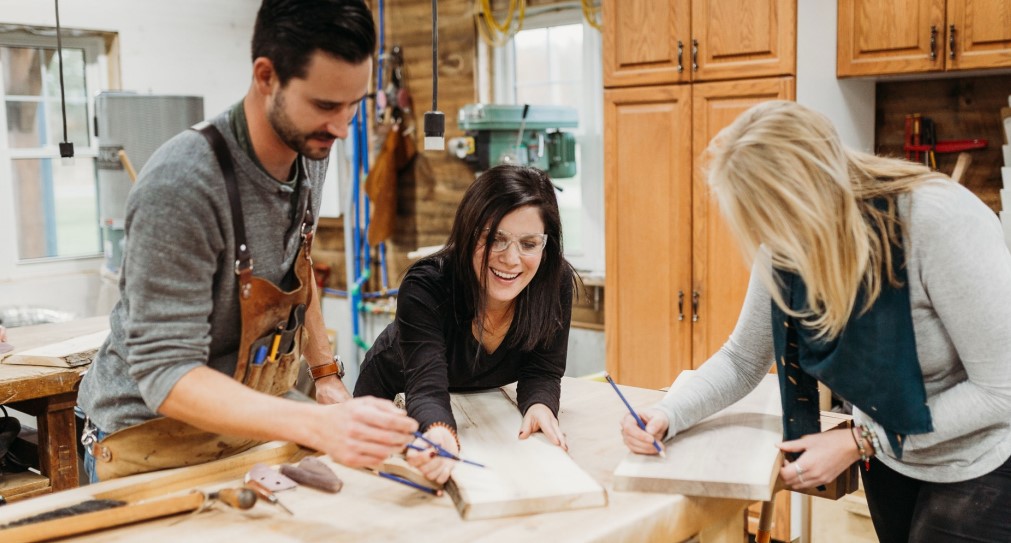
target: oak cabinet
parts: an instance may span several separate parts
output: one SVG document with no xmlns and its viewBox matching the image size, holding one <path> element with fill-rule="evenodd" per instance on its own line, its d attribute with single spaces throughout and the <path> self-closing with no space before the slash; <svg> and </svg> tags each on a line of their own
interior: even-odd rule
<svg viewBox="0 0 1011 543">
<path fill-rule="evenodd" d="M 605 329 L 608 371 L 623 384 L 649 388 L 667 387 L 682 370 L 697 368 L 727 340 L 739 314 L 750 272 L 727 225 L 723 221 L 714 198 L 710 198 L 699 157 L 715 134 L 753 104 L 772 99 L 794 99 L 794 78 L 782 77 L 693 84 L 605 90 L 605 204 L 606 248 Z"/>
<path fill-rule="evenodd" d="M 1011 2 L 1005 0 L 838 0 L 838 17 L 837 75 L 843 77 L 1011 67 Z"/>
<path fill-rule="evenodd" d="M 604 87 L 653 85 L 796 74 L 796 0 L 605 0 L 603 6 L 604 33 L 603 46 Z"/>
</svg>

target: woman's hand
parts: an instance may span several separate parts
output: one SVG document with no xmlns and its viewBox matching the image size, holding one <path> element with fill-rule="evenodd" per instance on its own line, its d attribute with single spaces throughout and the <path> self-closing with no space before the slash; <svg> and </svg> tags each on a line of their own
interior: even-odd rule
<svg viewBox="0 0 1011 543">
<path fill-rule="evenodd" d="M 335 404 L 344 402 L 351 399 L 351 395 L 342 381 L 336 375 L 332 375 L 318 379 L 315 383 L 315 395 L 316 399 L 319 404 Z"/>
<path fill-rule="evenodd" d="M 659 453 L 654 446 L 654 440 L 662 445 L 669 426 L 669 420 L 665 413 L 657 409 L 651 408 L 637 413 L 646 426 L 645 430 L 641 429 L 631 414 L 626 414 L 621 423 L 623 441 L 630 451 L 640 454 L 655 455 Z"/>
<path fill-rule="evenodd" d="M 519 435 L 519 439 L 526 439 L 535 432 L 540 431 L 554 444 L 558 446 L 564 451 L 568 450 L 564 435 L 561 431 L 557 419 L 551 410 L 546 405 L 537 403 L 529 407 L 523 418 Z"/>
<path fill-rule="evenodd" d="M 779 476 L 786 488 L 793 490 L 811 488 L 830 483 L 841 473 L 860 458 L 851 431 L 847 429 L 838 429 L 807 435 L 799 439 L 781 443 L 777 446 L 784 452 L 802 453 L 793 463 L 785 460 Z"/>
<path fill-rule="evenodd" d="M 406 456 L 408 463 L 418 469 L 428 479 L 439 484 L 445 483 L 449 477 L 456 461 L 444 457 L 438 456 L 436 450 L 422 440 L 417 439 L 411 444 L 424 450 L 408 448 Z M 459 453 L 456 438 L 450 430 L 444 426 L 432 425 L 424 434 L 426 438 L 438 444 L 444 449 L 459 457 Z"/>
</svg>

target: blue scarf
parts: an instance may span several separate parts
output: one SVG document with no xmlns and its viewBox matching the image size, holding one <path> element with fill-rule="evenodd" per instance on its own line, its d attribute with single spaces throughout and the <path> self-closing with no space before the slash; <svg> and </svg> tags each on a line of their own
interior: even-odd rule
<svg viewBox="0 0 1011 543">
<path fill-rule="evenodd" d="M 888 440 L 897 457 L 901 458 L 903 442 L 906 435 L 933 432 L 931 415 L 926 404 L 926 393 L 916 350 L 906 270 L 900 263 L 903 256 L 901 248 L 892 247 L 895 276 L 902 286 L 894 287 L 885 280 L 878 298 L 866 314 L 859 314 L 866 298 L 863 289 L 858 293 L 853 313 L 842 332 L 832 341 L 819 339 L 796 318 L 787 315 L 773 301 L 772 308 L 774 345 L 783 411 L 784 440 L 792 440 L 820 431 L 817 380 L 821 382 L 875 420 L 885 429 Z M 797 274 L 776 269 L 784 301 L 793 311 L 801 311 L 807 307 L 806 284 Z"/>
</svg>

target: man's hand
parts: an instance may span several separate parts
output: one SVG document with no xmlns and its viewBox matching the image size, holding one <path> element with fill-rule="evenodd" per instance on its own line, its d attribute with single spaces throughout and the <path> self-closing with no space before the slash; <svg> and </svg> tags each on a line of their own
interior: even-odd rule
<svg viewBox="0 0 1011 543">
<path fill-rule="evenodd" d="M 351 395 L 342 381 L 336 375 L 326 376 L 315 381 L 315 395 L 317 402 L 324 405 L 341 403 L 351 399 Z"/>
<path fill-rule="evenodd" d="M 621 423 L 622 439 L 631 452 L 641 454 L 655 455 L 659 453 L 654 446 L 654 440 L 662 444 L 669 426 L 668 416 L 660 410 L 651 408 L 637 413 L 646 426 L 645 430 L 641 430 L 631 414 L 626 414 Z"/>
<path fill-rule="evenodd" d="M 436 450 L 422 440 L 418 439 L 412 445 L 425 450 L 408 449 L 406 457 L 409 464 L 419 469 L 426 478 L 438 484 L 443 484 L 448 480 L 456 461 L 448 458 L 438 456 Z M 447 451 L 459 456 L 459 449 L 457 445 L 456 438 L 448 428 L 434 424 L 424 433 L 425 437 L 438 444 Z"/>
<path fill-rule="evenodd" d="M 0 326 L 0 342 L 5 342 L 6 340 L 6 331 L 4 326 Z"/>
<path fill-rule="evenodd" d="M 799 439 L 780 443 L 778 447 L 783 451 L 801 453 L 793 463 L 785 460 L 780 472 L 780 477 L 786 488 L 790 490 L 811 488 L 830 483 L 860 457 L 850 429 L 837 429 L 824 432 L 806 435 Z"/>
<path fill-rule="evenodd" d="M 324 425 L 320 440 L 320 448 L 336 461 L 350 467 L 372 467 L 381 464 L 387 457 L 400 451 L 413 439 L 413 434 L 418 428 L 417 422 L 407 416 L 406 412 L 394 406 L 392 402 L 372 397 L 362 397 L 348 400 L 338 404 L 324 406 L 326 418 L 322 421 Z"/>
<path fill-rule="evenodd" d="M 540 431 L 554 444 L 566 451 L 568 450 L 564 435 L 561 431 L 557 419 L 549 408 L 543 404 L 533 404 L 527 411 L 523 418 L 519 435 L 519 439 L 526 439 L 534 432 Z"/>
</svg>

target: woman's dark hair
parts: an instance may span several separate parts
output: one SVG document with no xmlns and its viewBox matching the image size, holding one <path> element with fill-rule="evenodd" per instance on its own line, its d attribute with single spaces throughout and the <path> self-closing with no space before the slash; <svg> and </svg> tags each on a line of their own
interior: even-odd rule
<svg viewBox="0 0 1011 543">
<path fill-rule="evenodd" d="M 252 60 L 263 56 L 271 60 L 282 87 L 293 77 L 304 78 L 310 57 L 318 49 L 335 57 L 353 64 L 358 64 L 371 57 L 376 48 L 376 34 L 375 25 L 371 12 L 362 0 L 263 0 L 256 19 L 252 41 Z"/>
<path fill-rule="evenodd" d="M 492 241 L 504 216 L 521 207 L 532 206 L 538 209 L 548 237 L 538 270 L 528 285 L 516 298 L 512 325 L 515 329 L 509 346 L 529 351 L 548 344 L 568 323 L 562 322 L 563 311 L 561 294 L 565 281 L 572 283 L 577 276 L 571 265 L 564 259 L 560 216 L 553 185 L 547 174 L 538 169 L 513 165 L 500 165 L 483 172 L 466 192 L 458 208 L 446 247 L 428 258 L 440 260 L 451 274 L 455 309 L 458 321 L 469 324 L 473 319 L 482 324 L 486 305 L 484 290 L 485 275 L 476 277 L 472 260 L 482 237 L 482 269 L 487 268 Z"/>
</svg>

